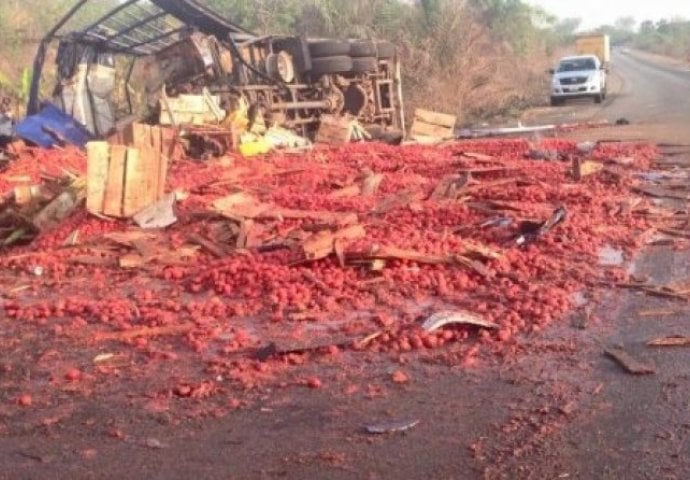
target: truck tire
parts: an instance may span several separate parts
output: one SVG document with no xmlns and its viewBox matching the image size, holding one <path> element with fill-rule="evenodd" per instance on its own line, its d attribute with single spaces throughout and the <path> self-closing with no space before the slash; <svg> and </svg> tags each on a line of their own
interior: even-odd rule
<svg viewBox="0 0 690 480">
<path fill-rule="evenodd" d="M 312 58 L 312 64 L 311 75 L 320 75 L 344 73 L 350 73 L 353 69 L 353 59 L 348 56 L 329 56 L 331 57 Z"/>
<path fill-rule="evenodd" d="M 320 40 L 309 42 L 309 49 L 310 55 L 314 58 L 331 57 L 349 55 L 351 48 L 350 44 L 347 42 L 332 40 Z"/>
<path fill-rule="evenodd" d="M 378 71 L 378 62 L 377 58 L 373 57 L 362 57 L 360 58 L 354 58 L 352 71 L 355 73 L 369 73 Z"/>
<path fill-rule="evenodd" d="M 394 58 L 397 52 L 397 47 L 392 43 L 384 41 L 376 43 L 377 53 L 378 59 L 387 59 Z"/>
<path fill-rule="evenodd" d="M 350 50 L 349 55 L 355 58 L 366 57 L 377 57 L 377 49 L 376 44 L 370 41 L 359 40 L 355 41 L 350 41 Z"/>
<path fill-rule="evenodd" d="M 601 93 L 594 96 L 594 101 L 596 104 L 600 104 L 603 102 L 604 96 L 605 95 L 601 94 Z"/>
<path fill-rule="evenodd" d="M 564 100 L 555 97 L 551 97 L 550 102 L 551 106 L 555 107 L 563 105 Z"/>
</svg>

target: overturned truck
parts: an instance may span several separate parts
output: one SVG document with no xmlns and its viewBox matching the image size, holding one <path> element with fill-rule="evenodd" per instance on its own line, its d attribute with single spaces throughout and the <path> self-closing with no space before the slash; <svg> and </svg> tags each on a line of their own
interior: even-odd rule
<svg viewBox="0 0 690 480">
<path fill-rule="evenodd" d="M 157 123 L 164 112 L 168 98 L 183 94 L 210 96 L 217 100 L 217 110 L 229 113 L 244 108 L 251 123 L 259 118 L 267 124 L 285 127 L 307 137 L 313 137 L 323 115 L 350 115 L 374 134 L 404 134 L 404 117 L 400 77 L 400 65 L 395 46 L 386 41 L 317 39 L 268 35 L 260 36 L 246 30 L 195 0 L 126 0 L 97 20 L 77 28 L 72 28 L 90 0 L 80 0 L 43 39 L 35 60 L 34 77 L 28 108 L 29 113 L 38 113 L 44 100 L 41 96 L 44 65 L 52 54 L 56 42 L 57 79 L 49 101 L 85 126 L 94 136 L 105 137 L 117 129 L 119 125 L 134 119 Z"/>
</svg>

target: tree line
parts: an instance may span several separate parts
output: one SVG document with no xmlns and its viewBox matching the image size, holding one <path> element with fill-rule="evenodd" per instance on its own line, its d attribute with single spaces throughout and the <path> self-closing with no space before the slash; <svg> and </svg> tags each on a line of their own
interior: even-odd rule
<svg viewBox="0 0 690 480">
<path fill-rule="evenodd" d="M 658 21 L 647 20 L 639 23 L 632 17 L 626 16 L 618 19 L 614 24 L 602 26 L 600 30 L 610 35 L 613 43 L 617 45 L 627 45 L 645 50 L 686 60 L 690 60 L 690 21 L 683 19 L 662 19 Z"/>
<path fill-rule="evenodd" d="M 484 117 L 544 100 L 547 78 L 543 73 L 549 66 L 553 52 L 570 42 L 580 23 L 573 19 L 560 20 L 521 0 L 199 0 L 235 22 L 254 32 L 266 34 L 296 34 L 313 37 L 386 39 L 397 44 L 403 61 L 405 95 L 409 107 L 424 105 L 468 118 Z M 26 79 L 30 74 L 31 60 L 39 39 L 77 0 L 6 0 L 0 8 L 0 83 L 21 94 Z M 93 19 L 119 0 L 95 0 L 87 3 L 86 17 Z"/>
</svg>

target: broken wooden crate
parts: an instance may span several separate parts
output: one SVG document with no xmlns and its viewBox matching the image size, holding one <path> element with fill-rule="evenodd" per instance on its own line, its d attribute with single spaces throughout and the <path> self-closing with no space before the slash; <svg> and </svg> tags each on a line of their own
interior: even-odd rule
<svg viewBox="0 0 690 480">
<path fill-rule="evenodd" d="M 367 140 L 371 138 L 368 132 L 361 126 L 357 120 L 347 116 L 325 115 L 321 115 L 319 127 L 315 139 L 315 143 L 334 145 L 344 145 L 353 141 Z"/>
<path fill-rule="evenodd" d="M 208 89 L 204 88 L 201 95 L 184 94 L 177 97 L 167 97 L 164 90 L 160 103 L 161 103 L 160 125 L 196 125 L 217 124 L 224 120 L 228 113 L 220 107 L 220 97 L 216 95 L 211 95 Z"/>
<path fill-rule="evenodd" d="M 414 117 L 414 121 L 411 130 L 411 138 L 420 143 L 436 143 L 455 138 L 455 128 L 457 121 L 457 117 L 452 115 L 434 112 L 422 109 L 416 109 Z"/>
<path fill-rule="evenodd" d="M 106 142 L 90 142 L 87 146 L 87 209 L 91 214 L 110 216 L 120 218 L 129 218 L 161 199 L 165 193 L 168 165 L 168 158 L 160 149 L 154 147 L 150 136 L 148 139 L 140 138 L 137 146 L 111 145 Z"/>
</svg>

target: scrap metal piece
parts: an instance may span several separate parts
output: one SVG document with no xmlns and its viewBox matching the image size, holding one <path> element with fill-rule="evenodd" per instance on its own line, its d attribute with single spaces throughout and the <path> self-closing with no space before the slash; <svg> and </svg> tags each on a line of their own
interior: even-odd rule
<svg viewBox="0 0 690 480">
<path fill-rule="evenodd" d="M 449 325 L 466 325 L 475 326 L 488 329 L 495 329 L 499 328 L 499 325 L 488 321 L 478 315 L 469 312 L 461 311 L 441 311 L 430 316 L 422 325 L 422 329 L 426 332 L 430 333 Z"/>
<path fill-rule="evenodd" d="M 566 221 L 568 213 L 565 207 L 562 206 L 555 210 L 549 219 L 542 223 L 529 222 L 525 222 L 521 225 L 519 234 L 515 240 L 515 244 L 519 246 L 523 246 L 533 242 L 539 238 L 545 235 L 558 225 Z"/>
<path fill-rule="evenodd" d="M 385 434 L 405 432 L 415 427 L 420 423 L 420 419 L 414 419 L 410 420 L 404 420 L 371 424 L 364 427 L 367 433 L 380 435 Z"/>
</svg>

